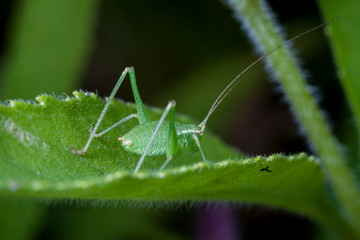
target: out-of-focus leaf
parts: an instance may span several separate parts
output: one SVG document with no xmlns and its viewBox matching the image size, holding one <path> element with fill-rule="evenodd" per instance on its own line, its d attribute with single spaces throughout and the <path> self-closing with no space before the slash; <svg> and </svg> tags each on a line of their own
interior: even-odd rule
<svg viewBox="0 0 360 240">
<path fill-rule="evenodd" d="M 345 4 L 335 0 L 318 0 L 320 8 L 326 20 L 330 20 L 340 15 L 340 19 L 336 23 L 329 25 L 327 33 L 332 45 L 338 69 L 338 74 L 355 117 L 358 133 L 360 133 L 360 83 L 359 79 L 360 73 L 359 63 L 360 55 L 360 38 L 359 31 L 360 14 L 357 13 L 360 8 L 360 1 L 354 0 L 347 0 Z"/>
<path fill-rule="evenodd" d="M 52 91 L 58 94 L 61 94 L 75 88 L 80 77 L 90 49 L 96 16 L 97 5 L 98 1 L 94 0 L 76 0 L 78 1 L 64 0 L 45 1 L 39 0 L 22 0 L 17 3 L 18 8 L 13 12 L 13 28 L 9 35 L 9 47 L 7 55 L 4 60 L 4 72 L 2 75 L 1 98 L 28 98 L 40 93 Z"/>
<path fill-rule="evenodd" d="M 152 210 L 145 211 L 142 209 L 110 208 L 105 207 L 101 208 L 86 208 L 82 207 L 70 208 L 59 207 L 55 209 L 49 209 L 49 219 L 47 223 L 47 229 L 44 237 L 51 239 L 58 239 L 75 240 L 79 239 L 96 240 L 100 239 L 104 240 L 123 239 L 184 239 L 184 236 L 168 229 L 163 226 L 161 219 L 158 219 L 159 212 L 154 213 Z"/>
<path fill-rule="evenodd" d="M 33 239 L 36 234 L 36 230 L 39 229 L 39 225 L 43 222 L 43 208 L 38 204 L 32 201 L 25 202 L 23 201 L 17 201 L 13 199 L 0 199 L 0 239 L 22 240 L 29 239 Z"/>
</svg>

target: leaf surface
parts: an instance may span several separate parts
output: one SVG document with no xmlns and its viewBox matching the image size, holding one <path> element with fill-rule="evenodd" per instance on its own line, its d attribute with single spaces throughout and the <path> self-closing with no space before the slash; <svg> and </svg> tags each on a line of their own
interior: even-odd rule
<svg viewBox="0 0 360 240">
<path fill-rule="evenodd" d="M 289 156 L 278 154 L 266 157 L 245 158 L 235 150 L 229 147 L 208 132 L 204 134 L 202 146 L 209 163 L 202 162 L 200 154 L 183 152 L 180 156 L 173 159 L 165 170 L 161 172 L 157 171 L 165 160 L 164 156 L 146 158 L 143 165 L 137 175 L 132 173 L 140 156 L 123 150 L 117 138 L 123 135 L 138 123 L 136 119 L 127 122 L 100 138 L 94 140 L 85 156 L 74 155 L 69 148 L 82 149 L 89 135 L 89 124 L 96 122 L 105 102 L 93 93 L 74 92 L 75 98 L 60 99 L 46 95 L 39 96 L 35 99 L 40 103 L 33 103 L 21 101 L 9 101 L 8 105 L 0 104 L 0 145 L 2 149 L 0 157 L 0 191 L 2 195 L 12 196 L 71 199 L 124 200 L 135 200 L 150 204 L 153 201 L 173 202 L 215 200 L 252 202 L 285 208 L 317 219 L 341 231 L 346 228 L 328 200 L 324 187 L 324 175 L 317 160 L 304 154 Z M 103 129 L 130 114 L 136 112 L 135 104 L 113 101 L 101 127 Z M 158 119 L 163 110 L 152 107 L 149 111 L 151 119 Z M 185 123 L 193 122 L 188 118 L 178 115 L 177 121 Z M 260 170 L 268 166 L 272 172 Z"/>
</svg>

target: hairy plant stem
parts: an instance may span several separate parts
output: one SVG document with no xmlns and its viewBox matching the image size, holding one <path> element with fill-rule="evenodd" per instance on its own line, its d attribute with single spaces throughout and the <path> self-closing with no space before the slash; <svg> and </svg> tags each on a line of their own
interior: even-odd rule
<svg viewBox="0 0 360 240">
<path fill-rule="evenodd" d="M 278 80 L 287 98 L 291 105 L 295 115 L 301 125 L 304 132 L 307 136 L 312 147 L 322 161 L 325 172 L 330 180 L 339 203 L 347 220 L 352 226 L 356 232 L 360 235 L 360 231 L 357 226 L 360 221 L 360 195 L 352 173 L 346 164 L 345 159 L 339 148 L 337 141 L 331 132 L 320 109 L 315 100 L 295 59 L 288 46 L 284 46 L 268 57 L 266 63 Z M 229 0 L 228 3 L 240 19 L 243 25 L 257 49 L 262 54 L 268 52 L 281 44 L 284 40 L 278 26 L 265 2 L 261 0 Z"/>
</svg>

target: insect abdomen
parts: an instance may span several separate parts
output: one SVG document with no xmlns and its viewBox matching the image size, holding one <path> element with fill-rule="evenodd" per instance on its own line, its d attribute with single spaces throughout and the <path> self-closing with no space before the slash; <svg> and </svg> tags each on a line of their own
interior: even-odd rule
<svg viewBox="0 0 360 240">
<path fill-rule="evenodd" d="M 122 145 L 125 150 L 141 155 L 144 151 L 159 121 L 155 121 L 147 124 L 141 124 L 135 127 L 127 133 L 122 137 Z M 169 122 L 165 121 L 161 126 L 149 148 L 147 155 L 152 156 L 162 155 L 166 154 L 167 147 L 169 135 Z M 183 130 L 194 129 L 198 126 L 194 125 L 174 123 L 178 137 L 178 142 L 180 146 L 179 150 L 184 149 L 190 151 L 194 151 L 195 144 L 196 144 L 192 137 L 192 133 L 184 134 L 180 134 Z"/>
</svg>

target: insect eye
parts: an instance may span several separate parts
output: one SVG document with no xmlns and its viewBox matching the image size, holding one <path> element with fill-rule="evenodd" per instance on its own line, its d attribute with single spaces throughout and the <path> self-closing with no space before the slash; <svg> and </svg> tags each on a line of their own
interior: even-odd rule
<svg viewBox="0 0 360 240">
<path fill-rule="evenodd" d="M 203 134 L 203 131 L 199 131 L 200 136 L 204 135 Z"/>
</svg>

